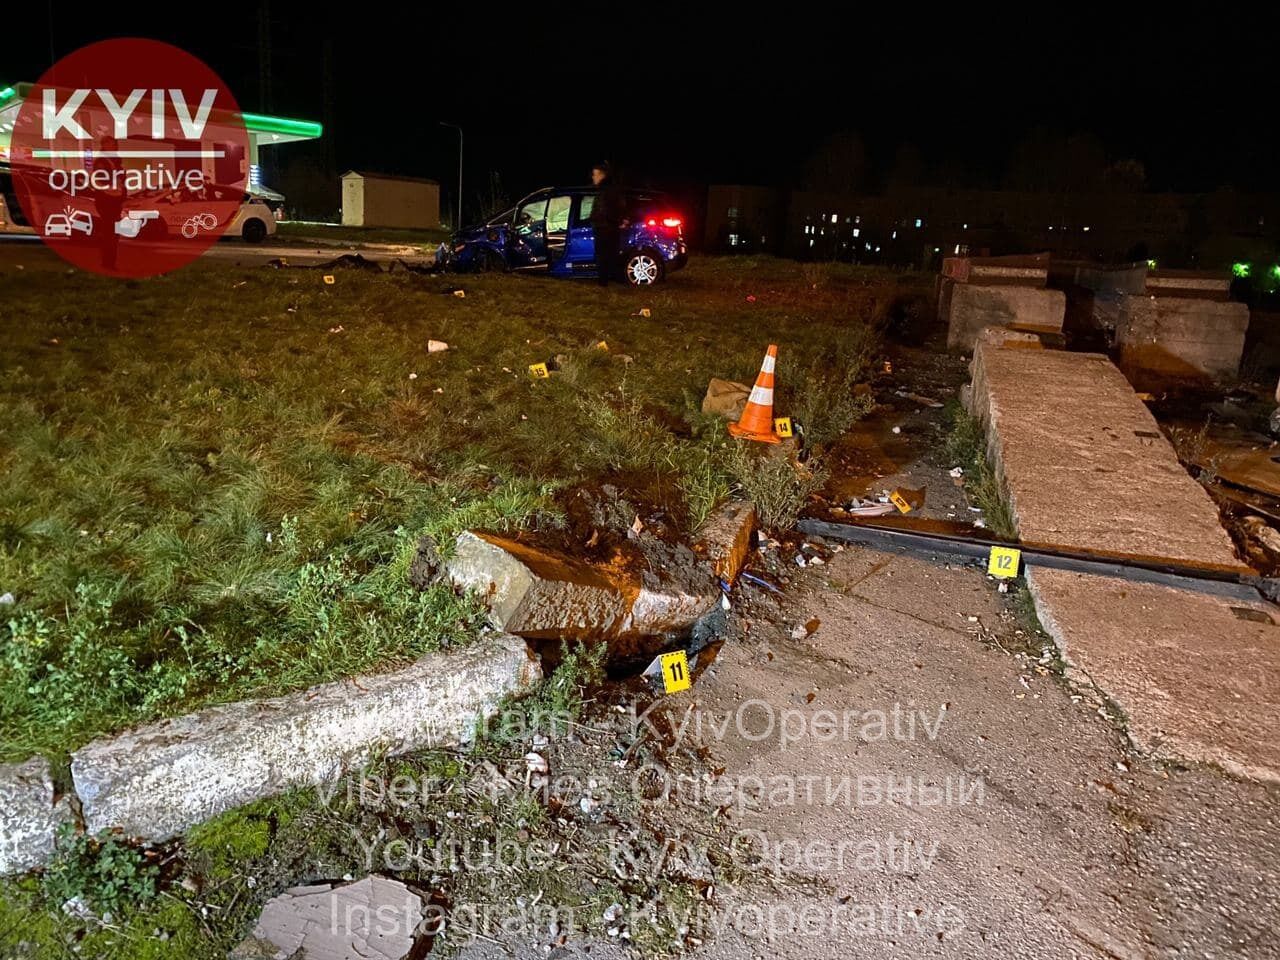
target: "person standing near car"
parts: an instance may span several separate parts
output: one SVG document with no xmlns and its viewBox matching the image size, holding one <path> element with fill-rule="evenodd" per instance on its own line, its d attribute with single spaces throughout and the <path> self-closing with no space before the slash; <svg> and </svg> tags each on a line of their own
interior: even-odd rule
<svg viewBox="0 0 1280 960">
<path fill-rule="evenodd" d="M 620 279 L 620 255 L 621 231 L 625 223 L 625 202 L 622 192 L 615 183 L 608 163 L 603 161 L 593 166 L 591 173 L 592 181 L 599 191 L 595 198 L 590 215 L 595 243 L 595 260 L 599 285 L 606 286 L 610 279 Z"/>
</svg>

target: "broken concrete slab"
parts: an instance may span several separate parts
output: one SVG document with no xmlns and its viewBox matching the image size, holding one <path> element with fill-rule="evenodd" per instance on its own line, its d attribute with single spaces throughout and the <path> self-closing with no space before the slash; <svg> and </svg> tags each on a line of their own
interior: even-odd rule
<svg viewBox="0 0 1280 960">
<path fill-rule="evenodd" d="M 988 449 L 1023 542 L 1083 549 L 1114 556 L 1161 559 L 1244 572 L 1208 494 L 1185 472 L 1148 410 L 1112 363 L 1100 355 L 1002 349 L 983 344 L 974 356 L 971 410 L 988 429 Z M 1070 675 L 1095 686 L 1124 712 L 1128 736 L 1145 752 L 1218 765 L 1236 774 L 1280 782 L 1280 610 L 1262 601 L 1028 566 L 1027 582 L 1043 626 L 1060 649 Z"/>
<path fill-rule="evenodd" d="M 620 632 L 630 609 L 630 601 L 611 579 L 590 565 L 558 553 L 542 550 L 489 534 L 468 531 L 458 535 L 452 555 L 445 564 L 446 575 L 456 587 L 472 590 L 488 602 L 496 626 L 517 635 L 535 638 L 555 638 L 568 632 L 584 639 L 598 639 Z"/>
<path fill-rule="evenodd" d="M 970 411 L 987 430 L 989 458 L 1011 505 L 1021 538 L 1028 544 L 1079 548 L 1123 557 L 1161 558 L 1240 571 L 1248 569 L 1236 559 L 1232 541 L 1219 524 L 1217 508 L 1207 493 L 1186 472 L 1149 410 L 1106 356 L 1047 350 L 1019 350 L 981 345 L 973 357 Z"/>
<path fill-rule="evenodd" d="M 736 421 L 740 418 L 752 388 L 744 383 L 712 377 L 709 383 L 700 408 L 704 414 L 712 414 Z"/>
<path fill-rule="evenodd" d="M 1249 323 L 1249 308 L 1242 303 L 1200 298 L 1141 295 L 1122 297 L 1115 335 L 1120 367 L 1139 390 L 1174 383 L 1200 383 L 1234 378 L 1239 370 Z"/>
<path fill-rule="evenodd" d="M 58 828 L 74 819 L 68 798 L 56 799 L 49 762 L 41 757 L 36 757 L 19 764 L 0 765 L 0 875 L 18 874 L 45 864 L 53 855 Z"/>
<path fill-rule="evenodd" d="M 1228 300 L 1230 295 L 1231 277 L 1225 272 L 1180 270 L 1166 270 L 1150 270 L 1146 276 L 1143 292 L 1151 296 L 1206 299 L 1222 301 Z"/>
<path fill-rule="evenodd" d="M 662 563 L 651 563 L 639 573 L 622 564 L 604 570 L 554 551 L 538 548 L 486 533 L 467 531 L 457 538 L 454 553 L 445 566 L 446 574 L 456 587 L 472 590 L 488 600 L 495 623 L 504 631 L 535 639 L 614 640 L 686 631 L 718 604 L 718 591 L 708 569 L 698 567 L 695 555 L 686 547 L 667 551 Z"/>
<path fill-rule="evenodd" d="M 943 293 L 940 298 L 941 316 L 948 325 L 948 349 L 954 351 L 973 350 L 976 339 L 983 329 L 990 326 L 1008 327 L 1016 326 L 1042 334 L 1061 335 L 1066 307 L 1065 294 L 1061 291 L 1037 287 L 1013 285 L 983 285 L 945 280 Z"/>
<path fill-rule="evenodd" d="M 752 548 L 756 519 L 755 505 L 749 501 L 729 501 L 716 509 L 699 530 L 694 546 L 695 552 L 705 557 L 711 563 L 714 575 L 732 584 L 745 564 Z"/>
<path fill-rule="evenodd" d="M 1040 254 L 991 257 L 948 257 L 943 260 L 942 276 L 962 283 L 972 283 L 989 285 L 1008 284 L 1035 287 L 1045 287 L 1051 266 L 1049 253 Z"/>
<path fill-rule="evenodd" d="M 118 828 L 129 836 L 159 841 L 245 803 L 280 793 L 291 786 L 331 781 L 373 759 L 393 753 L 469 741 L 478 718 L 492 715 L 505 695 L 521 690 L 541 677 L 541 667 L 521 638 L 499 634 L 457 651 L 428 655 L 404 670 L 330 683 L 278 698 L 232 703 L 150 725 L 93 742 L 72 754 L 72 775 L 89 832 Z"/>
<path fill-rule="evenodd" d="M 1042 349 L 1044 345 L 1043 341 L 1037 333 L 1016 330 L 1008 327 L 994 326 L 989 326 L 982 329 L 975 339 L 974 349 L 980 343 L 987 343 L 997 347 L 1014 347 L 1036 349 Z"/>
<path fill-rule="evenodd" d="M 1042 568 L 1031 568 L 1026 575 L 1041 623 L 1061 650 L 1069 676 L 1098 688 L 1123 711 L 1128 736 L 1142 751 L 1159 758 L 1212 763 L 1237 776 L 1280 783 L 1280 610 L 1263 602 L 1251 603 L 1200 592 Z"/>
<path fill-rule="evenodd" d="M 304 960 L 404 960 L 414 953 L 431 918 L 425 898 L 401 882 L 372 875 L 354 883 L 339 886 L 319 885 L 291 889 L 267 902 L 250 935 L 229 954 L 230 960 L 279 960 L 285 958 Z"/>
</svg>

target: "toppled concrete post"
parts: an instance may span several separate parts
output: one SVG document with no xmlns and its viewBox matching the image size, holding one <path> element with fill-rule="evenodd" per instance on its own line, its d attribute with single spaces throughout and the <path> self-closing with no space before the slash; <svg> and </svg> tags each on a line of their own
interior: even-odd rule
<svg viewBox="0 0 1280 960">
<path fill-rule="evenodd" d="M 230 953 L 229 960 L 277 960 L 281 958 L 301 958 L 305 960 L 404 960 L 412 955 L 428 924 L 427 906 L 422 896 L 398 881 L 372 875 L 354 883 L 339 886 L 323 885 L 294 888 L 268 901 L 250 935 Z"/>
<path fill-rule="evenodd" d="M 458 535 L 453 555 L 446 563 L 446 574 L 455 586 L 473 591 L 488 601 L 496 627 L 524 637 L 550 639 L 569 632 L 584 639 L 603 638 L 620 632 L 630 607 L 630 600 L 603 574 L 584 562 L 548 551 L 539 550 L 505 538 L 468 531 Z"/>
<path fill-rule="evenodd" d="M 56 802 L 49 763 L 41 757 L 35 757 L 20 764 L 0 765 L 0 875 L 18 874 L 47 863 L 53 854 L 58 828 L 73 819 L 68 799 L 64 798 Z"/>
<path fill-rule="evenodd" d="M 745 565 L 752 546 L 756 520 L 756 512 L 754 504 L 748 501 L 729 501 L 718 508 L 701 527 L 694 545 L 695 552 L 706 557 L 717 577 L 732 583 Z"/>
<path fill-rule="evenodd" d="M 278 698 L 232 703 L 147 726 L 91 743 L 72 754 L 72 775 L 89 832 L 118 828 L 127 835 L 157 841 L 251 801 L 278 794 L 291 786 L 329 782 L 379 756 L 469 741 L 478 719 L 492 715 L 504 695 L 520 690 L 541 677 L 540 665 L 520 638 L 500 634 L 458 651 L 428 655 L 404 670 L 326 684 Z"/>
<path fill-rule="evenodd" d="M 535 639 L 620 640 L 687 630 L 718 604 L 718 591 L 708 569 L 700 568 L 689 548 L 674 548 L 665 567 L 654 564 L 641 572 L 624 568 L 598 568 L 556 552 L 537 548 L 491 534 L 468 531 L 458 536 L 453 556 L 445 563 L 446 575 L 456 587 L 472 590 L 487 600 L 497 626 L 508 632 Z"/>
</svg>

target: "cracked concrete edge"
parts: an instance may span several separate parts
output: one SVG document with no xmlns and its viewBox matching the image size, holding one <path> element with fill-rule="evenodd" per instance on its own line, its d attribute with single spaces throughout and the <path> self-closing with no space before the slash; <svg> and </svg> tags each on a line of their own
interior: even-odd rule
<svg viewBox="0 0 1280 960">
<path fill-rule="evenodd" d="M 604 570 L 564 554 L 480 531 L 465 531 L 458 536 L 452 556 L 445 566 L 446 575 L 456 588 L 473 591 L 488 604 L 492 622 L 507 632 L 535 640 L 623 641 L 689 630 L 719 604 L 719 593 L 709 563 L 703 572 L 665 570 L 631 574 Z M 683 548 L 689 561 L 697 563 L 692 550 Z"/>
<path fill-rule="evenodd" d="M 428 655 L 400 671 L 349 678 L 274 698 L 237 701 L 101 738 L 72 753 L 73 793 L 56 798 L 49 763 L 39 756 L 16 765 L 0 765 L 0 876 L 19 874 L 50 862 L 58 827 L 76 820 L 74 808 L 79 806 L 87 832 L 118 828 L 127 836 L 152 841 L 164 840 L 224 812 L 295 786 L 330 782 L 379 757 L 469 741 L 479 721 L 493 716 L 507 695 L 521 691 L 542 678 L 541 663 L 522 638 L 499 633 L 461 650 Z"/>
<path fill-rule="evenodd" d="M 63 824 L 75 822 L 75 816 L 71 796 L 56 796 L 51 766 L 45 758 L 36 756 L 21 763 L 0 765 L 0 876 L 18 874 L 47 863 L 53 854 L 57 832 Z"/>
</svg>

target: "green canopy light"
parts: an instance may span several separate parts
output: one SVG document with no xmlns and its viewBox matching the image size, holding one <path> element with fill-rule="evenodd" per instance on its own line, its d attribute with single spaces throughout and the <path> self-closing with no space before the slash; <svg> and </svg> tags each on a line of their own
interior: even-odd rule
<svg viewBox="0 0 1280 960">
<path fill-rule="evenodd" d="M 274 134 L 285 136 L 311 139 L 321 137 L 323 130 L 322 124 L 314 122 L 242 112 L 241 116 L 247 129 L 251 132 Z"/>
<path fill-rule="evenodd" d="M 1232 272 L 1235 277 L 1240 278 L 1246 278 L 1250 276 L 1251 272 L 1251 264 L 1243 262 L 1237 262 L 1232 265 Z"/>
</svg>

